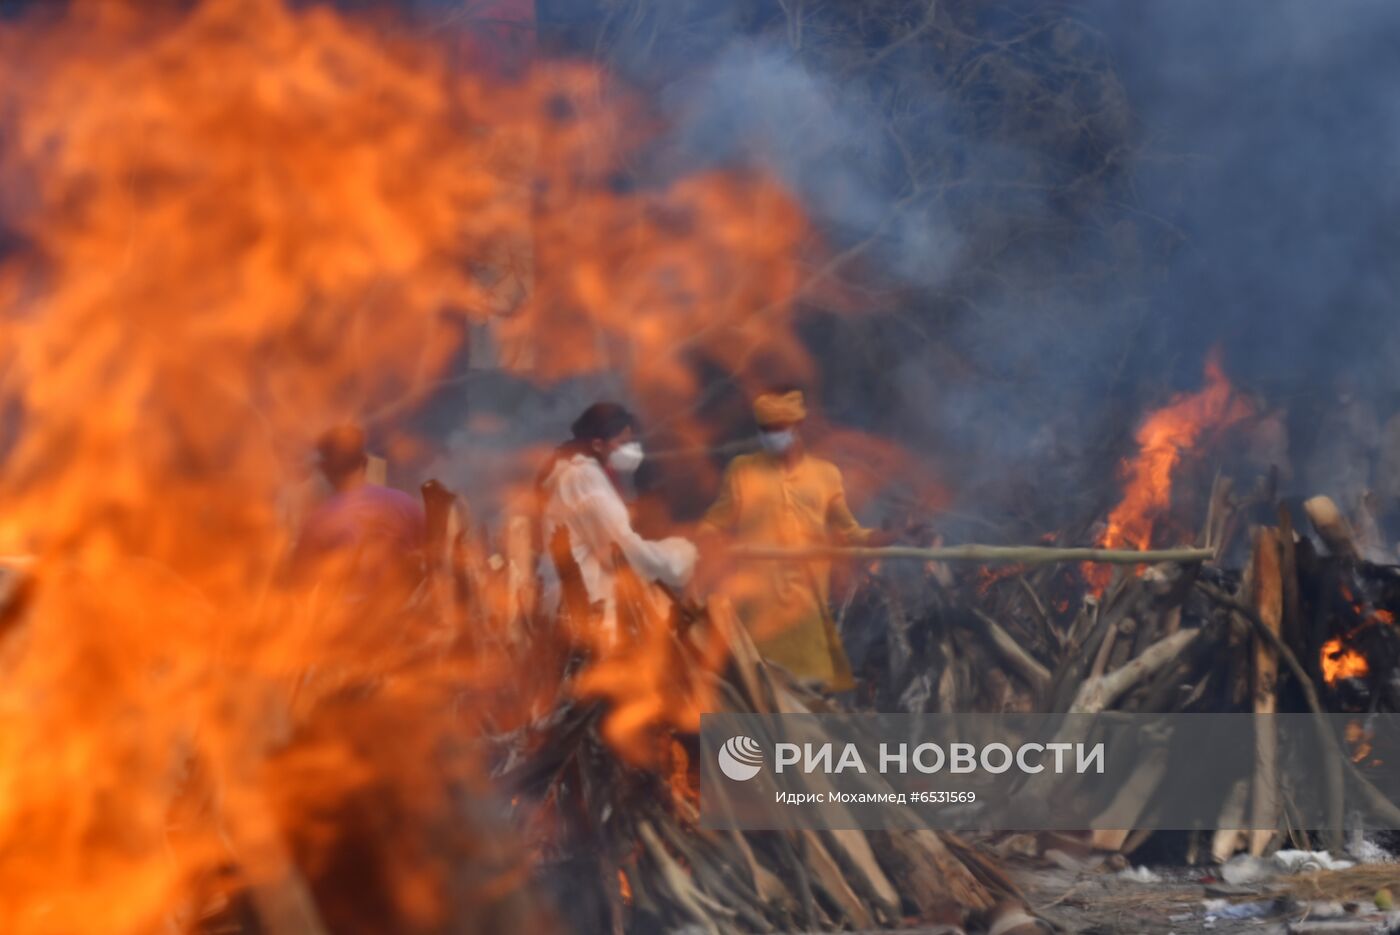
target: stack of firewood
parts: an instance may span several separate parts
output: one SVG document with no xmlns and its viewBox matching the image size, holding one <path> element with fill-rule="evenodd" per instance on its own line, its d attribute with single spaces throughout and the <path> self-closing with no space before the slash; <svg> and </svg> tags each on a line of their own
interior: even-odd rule
<svg viewBox="0 0 1400 935">
<path fill-rule="evenodd" d="M 1224 483 L 1217 485 L 1197 548 L 1248 555 L 1241 571 L 1197 559 L 1143 566 L 1125 565 L 1097 594 L 1074 564 L 996 565 L 957 575 L 937 562 L 861 563 L 858 582 L 835 609 L 862 682 L 854 707 L 889 712 L 962 711 L 1317 712 L 1400 710 L 1400 693 L 1390 676 L 1400 658 L 1400 628 L 1364 623 L 1400 611 L 1400 570 L 1363 561 L 1350 531 L 1323 499 L 1288 508 L 1273 503 L 1274 524 L 1250 524 Z M 943 832 L 716 833 L 698 826 L 694 733 L 671 725 L 655 732 L 646 763 L 618 749 L 606 730 L 611 703 L 564 689 L 552 710 L 525 727 L 497 737 L 497 780 L 514 791 L 518 821 L 529 833 L 539 877 L 556 890 L 577 930 L 614 932 L 695 927 L 704 931 L 866 928 L 913 920 L 974 930 L 1027 915 L 1016 889 L 983 846 Z M 671 636 L 675 683 L 708 677 L 712 710 L 798 713 L 828 710 L 831 702 L 806 691 L 760 658 L 744 633 L 712 608 L 689 608 L 660 626 Z M 1223 860 L 1239 849 L 1261 854 L 1286 844 L 1311 848 L 1341 842 L 1294 828 L 1278 790 L 1266 736 L 1260 742 L 1255 782 L 1230 796 L 1217 832 L 1189 836 L 1187 857 Z M 1324 679 L 1324 646 L 1341 635 L 1374 662 L 1365 676 Z M 1328 775 L 1337 809 L 1355 795 L 1388 808 L 1340 749 Z M 562 620 L 531 622 L 530 633 L 567 630 L 568 617 L 590 612 L 567 571 L 567 549 L 554 548 L 566 584 Z M 1085 845 L 1127 853 L 1141 849 L 1153 834 L 1125 829 L 1085 835 Z M 1276 831 L 1235 832 L 1245 814 L 1275 818 Z M 729 664 L 715 672 L 713 650 L 698 647 L 719 634 Z M 566 683 L 589 664 L 580 658 L 561 665 Z M 620 615 L 643 620 L 645 613 L 624 607 Z"/>
<path fill-rule="evenodd" d="M 671 727 L 658 732 L 646 746 L 656 754 L 642 763 L 607 740 L 607 703 L 568 696 L 548 718 L 499 739 L 498 781 L 514 792 L 520 823 L 531 837 L 540 878 L 555 890 L 577 932 L 700 930 L 705 932 L 864 929 L 899 926 L 908 920 L 972 930 L 1026 933 L 1040 930 L 1012 883 L 985 852 L 952 835 L 925 831 L 879 833 L 858 831 L 718 832 L 699 827 L 695 735 Z M 674 619 L 660 623 L 675 640 L 677 680 L 707 671 L 700 642 L 724 640 L 729 665 L 707 674 L 719 708 L 742 712 L 806 713 L 830 710 L 828 701 L 800 687 L 779 670 L 764 663 L 745 634 L 718 603 L 706 611 L 682 606 Z M 575 575 L 565 570 L 565 614 L 585 612 Z M 572 564 L 566 549 L 554 549 L 563 568 Z"/>
<path fill-rule="evenodd" d="M 1249 556 L 1241 572 L 1208 563 L 1163 564 L 1121 571 L 1101 594 L 1094 594 L 1078 568 L 1062 565 L 984 570 L 944 584 L 924 569 L 867 574 L 848 603 L 842 626 L 866 685 L 865 703 L 880 711 L 1223 712 L 1330 713 L 1400 710 L 1400 568 L 1368 563 L 1340 511 L 1324 497 L 1293 505 L 1275 504 L 1271 526 L 1245 523 L 1226 483 L 1217 484 L 1200 544 L 1221 555 L 1235 546 Z M 1340 844 L 1335 835 L 1314 836 L 1292 826 L 1278 788 L 1269 736 L 1261 731 L 1254 784 L 1234 791 L 1220 818 L 1221 831 L 1186 842 L 1188 858 L 1224 860 L 1240 849 L 1259 855 L 1284 844 L 1309 847 Z M 1329 769 L 1329 798 L 1339 817 L 1348 796 L 1358 796 L 1400 818 L 1400 809 L 1383 802 L 1341 749 Z M 1152 837 L 1146 831 L 1096 832 L 1092 844 L 1104 849 L 1132 852 Z M 1329 651 L 1364 656 L 1368 663 L 1348 673 L 1326 672 Z M 1262 824 L 1277 831 L 1235 832 L 1238 824 Z"/>
</svg>

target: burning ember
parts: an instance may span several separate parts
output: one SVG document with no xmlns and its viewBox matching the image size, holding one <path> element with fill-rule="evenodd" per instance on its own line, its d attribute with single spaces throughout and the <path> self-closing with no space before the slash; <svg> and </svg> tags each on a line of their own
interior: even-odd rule
<svg viewBox="0 0 1400 935">
<path fill-rule="evenodd" d="M 1394 612 L 1384 608 L 1369 609 L 1356 601 L 1350 588 L 1343 584 L 1342 591 L 1362 622 L 1349 628 L 1345 635 L 1328 640 L 1321 649 L 1319 661 L 1325 683 L 1331 685 L 1349 678 L 1362 678 L 1369 674 L 1370 666 L 1365 654 L 1350 644 L 1358 635 L 1375 626 L 1393 626 L 1396 619 Z"/>
<path fill-rule="evenodd" d="M 1174 474 L 1185 456 L 1213 436 L 1253 415 L 1250 403 L 1236 394 L 1224 372 L 1217 351 L 1206 360 L 1204 372 L 1205 386 L 1198 392 L 1176 396 L 1167 405 L 1150 413 L 1136 432 L 1137 454 L 1123 463 L 1124 496 L 1110 514 L 1098 545 L 1107 549 L 1128 548 L 1143 550 L 1151 548 L 1156 527 L 1170 509 Z M 1112 576 L 1107 566 L 1091 566 L 1085 573 L 1097 591 L 1101 592 Z"/>
<path fill-rule="evenodd" d="M 1325 643 L 1321 651 L 1320 662 L 1325 681 L 1330 685 L 1342 679 L 1363 677 L 1368 674 L 1369 668 L 1366 658 L 1354 649 L 1344 648 L 1341 638 L 1335 638 Z"/>
</svg>

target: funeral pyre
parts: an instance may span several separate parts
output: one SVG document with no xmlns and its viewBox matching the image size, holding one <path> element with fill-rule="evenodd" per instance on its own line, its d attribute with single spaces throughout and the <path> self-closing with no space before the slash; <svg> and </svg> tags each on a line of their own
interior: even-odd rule
<svg viewBox="0 0 1400 935">
<path fill-rule="evenodd" d="M 976 839 L 994 853 L 1149 854 L 1174 864 L 1220 864 L 1233 856 L 1343 850 L 1342 819 L 1348 801 L 1361 801 L 1400 822 L 1400 811 L 1365 778 L 1376 761 L 1366 741 L 1365 716 L 1400 706 L 1399 567 L 1362 560 L 1369 546 L 1331 499 L 1283 500 L 1276 493 L 1276 476 L 1249 477 L 1252 487 L 1216 472 L 1196 532 L 1179 525 L 1197 502 L 1173 488 L 1223 459 L 1239 432 L 1258 418 L 1213 359 L 1200 391 L 1174 397 L 1142 420 L 1138 452 L 1123 465 L 1123 501 L 1078 540 L 1121 546 L 1121 529 L 1132 528 L 1139 547 L 1195 544 L 1197 560 L 1151 565 L 1066 563 L 1061 536 L 1032 547 L 904 547 L 850 551 L 850 578 L 838 603 L 839 626 L 859 676 L 854 709 L 884 712 L 1299 712 L 1356 714 L 1355 729 L 1327 769 L 1335 827 L 1321 832 L 1299 826 L 1270 765 L 1261 759 L 1253 786 L 1221 790 L 1218 832 L 1120 830 Z M 800 847 L 782 835 L 695 838 L 676 831 L 695 822 L 693 749 L 681 737 L 650 753 L 652 770 L 616 781 L 598 738 L 583 726 L 603 712 L 566 705 L 546 721 L 507 739 L 506 776 L 545 803 L 547 812 L 569 827 L 567 846 L 554 853 L 571 893 L 593 892 L 601 902 L 577 903 L 589 926 L 697 924 L 760 930 L 839 924 L 892 924 L 898 910 L 920 919 L 976 926 L 992 899 L 1006 919 L 1024 911 L 1014 883 L 988 865 L 987 852 L 949 835 L 827 834 Z M 807 696 L 781 672 L 758 661 L 743 633 L 729 632 L 727 679 L 717 685 L 707 710 L 834 711 L 831 700 Z M 642 660 L 661 658 L 650 652 L 620 658 L 611 689 L 637 679 L 666 685 Z M 621 894 L 579 886 L 576 875 L 611 878 L 617 872 Z M 1146 804 L 1161 777 L 1148 768 L 1134 779 Z M 938 866 L 939 882 L 908 876 L 913 860 Z M 662 627 L 681 653 L 689 624 Z M 683 673 L 711 668 L 676 664 L 671 685 L 678 688 Z M 636 781 L 669 793 L 636 795 Z M 631 625 L 638 635 L 657 631 L 639 619 Z M 622 709 L 615 717 L 633 724 L 640 714 Z M 1100 559 L 1123 557 L 1103 548 L 1091 551 Z M 886 880 L 904 899 L 890 903 Z M 560 816 L 587 812 L 581 823 Z"/>
<path fill-rule="evenodd" d="M 468 335 L 488 325 L 504 359 L 541 382 L 625 364 L 630 391 L 676 408 L 703 389 L 691 361 L 738 374 L 756 347 L 801 373 L 811 368 L 792 330 L 793 296 L 823 285 L 797 275 L 823 252 L 788 191 L 760 173 L 710 171 L 639 189 L 617 185 L 617 170 L 646 146 L 655 117 L 590 68 L 551 65 L 504 84 L 451 69 L 431 43 L 321 8 L 268 0 L 99 1 L 50 6 L 0 27 L 0 299 L 6 423 L 0 549 L 10 556 L 0 625 L 0 927 L 11 933 L 543 931 L 573 921 L 587 931 L 692 926 L 718 931 L 937 923 L 1010 932 L 1033 924 L 1014 884 L 982 847 L 941 833 L 715 835 L 697 825 L 693 735 L 701 710 L 818 710 L 827 704 L 763 661 L 735 622 L 687 600 L 663 618 L 624 598 L 624 641 L 600 648 L 567 599 L 561 616 L 535 614 L 531 598 L 532 542 L 517 523 L 490 539 L 451 490 L 429 484 L 429 579 L 404 602 L 345 595 L 356 571 L 335 559 L 308 579 L 284 573 L 306 487 L 302 453 L 322 427 L 352 418 L 379 424 L 391 462 L 411 460 L 422 441 L 393 422 L 454 377 Z M 1143 467 L 1127 472 L 1130 497 L 1101 530 L 1058 535 L 1063 542 L 1110 547 L 1197 544 L 1222 555 L 1247 542 L 1245 571 L 1190 562 L 1110 576 L 1068 565 L 952 571 L 934 551 L 915 564 L 857 565 L 838 617 L 864 680 L 858 704 L 886 709 L 1393 710 L 1398 590 L 1392 569 L 1359 560 L 1363 544 L 1326 500 L 1307 505 L 1327 551 L 1316 548 L 1300 513 L 1216 483 L 1201 536 L 1172 527 L 1172 472 L 1185 453 L 1249 417 L 1215 369 L 1204 396 L 1143 427 Z M 708 445 L 698 423 L 677 421 L 671 431 Z M 1342 794 L 1366 794 L 1345 762 Z M 1238 846 L 1231 832 L 1210 845 L 1217 857 Z M 1129 850 L 1140 835 L 1094 843 Z M 1253 509 L 1277 518 L 1249 530 Z"/>
<path fill-rule="evenodd" d="M 303 454 L 324 427 L 351 419 L 374 425 L 392 463 L 412 459 L 421 441 L 394 421 L 455 377 L 471 331 L 487 324 L 503 358 L 545 382 L 626 362 L 632 391 L 682 401 L 700 389 L 682 354 L 734 369 L 754 347 L 803 365 L 789 327 L 799 265 L 821 249 L 789 194 L 761 174 L 714 170 L 629 191 L 614 174 L 646 143 L 654 118 L 590 67 L 540 66 L 507 83 L 452 67 L 431 40 L 326 8 L 263 0 L 78 2 L 0 20 L 0 298 L 6 423 L 1 537 L 7 561 L 0 712 L 0 925 L 11 933 L 202 931 L 326 932 L 545 931 L 559 920 L 533 892 L 548 855 L 528 853 L 504 808 L 507 797 L 540 794 L 592 837 L 587 891 L 605 902 L 613 928 L 634 917 L 764 929 L 791 922 L 897 923 L 908 910 L 951 919 L 991 914 L 1013 890 L 975 850 L 931 835 L 874 846 L 858 836 L 750 842 L 698 834 L 682 751 L 698 710 L 724 696 L 729 644 L 713 632 L 699 655 L 651 621 L 626 651 L 601 655 L 561 623 L 549 658 L 520 602 L 521 565 L 482 560 L 481 539 L 450 491 L 428 485 L 432 575 L 407 601 L 357 587 L 358 557 L 330 555 L 310 575 L 287 571 L 298 518 L 313 493 Z M 487 775 L 503 739 L 546 729 L 570 739 L 511 782 Z M 772 698 L 800 698 L 770 679 Z"/>
</svg>

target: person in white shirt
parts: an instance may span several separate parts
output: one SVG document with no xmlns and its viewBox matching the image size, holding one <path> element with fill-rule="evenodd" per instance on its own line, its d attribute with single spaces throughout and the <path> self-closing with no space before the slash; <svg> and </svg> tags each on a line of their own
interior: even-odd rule
<svg viewBox="0 0 1400 935">
<path fill-rule="evenodd" d="M 620 491 L 620 483 L 630 479 L 644 459 L 644 451 L 637 437 L 637 421 L 627 409 L 616 403 L 600 402 L 589 407 L 571 426 L 572 440 L 559 448 L 541 476 L 543 554 L 540 567 L 543 608 L 548 613 L 557 612 L 562 598 L 560 578 L 549 550 L 557 530 L 566 529 L 572 554 L 596 614 L 604 643 L 616 638 L 617 620 L 614 588 L 618 569 L 614 558 L 617 552 L 644 583 L 684 587 L 693 574 L 697 558 L 695 545 L 678 536 L 657 541 L 646 540 L 633 530 L 629 513 Z M 651 596 L 659 609 L 665 606 L 665 595 L 653 587 Z"/>
</svg>

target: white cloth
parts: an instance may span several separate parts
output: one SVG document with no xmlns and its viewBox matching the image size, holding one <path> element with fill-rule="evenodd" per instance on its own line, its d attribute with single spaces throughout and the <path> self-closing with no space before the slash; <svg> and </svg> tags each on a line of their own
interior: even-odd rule
<svg viewBox="0 0 1400 935">
<path fill-rule="evenodd" d="M 545 548 L 540 567 L 544 608 L 552 613 L 558 609 L 561 598 L 560 582 L 548 549 L 556 530 L 562 526 L 568 530 L 571 550 L 591 602 L 603 602 L 605 626 L 613 632 L 616 619 L 614 593 L 616 570 L 613 559 L 613 544 L 617 545 L 632 570 L 646 583 L 660 582 L 677 588 L 686 585 L 694 571 L 698 552 L 692 543 L 678 536 L 650 542 L 634 532 L 626 505 L 599 462 L 583 454 L 559 462 L 544 483 L 547 499 L 542 520 Z"/>
</svg>

